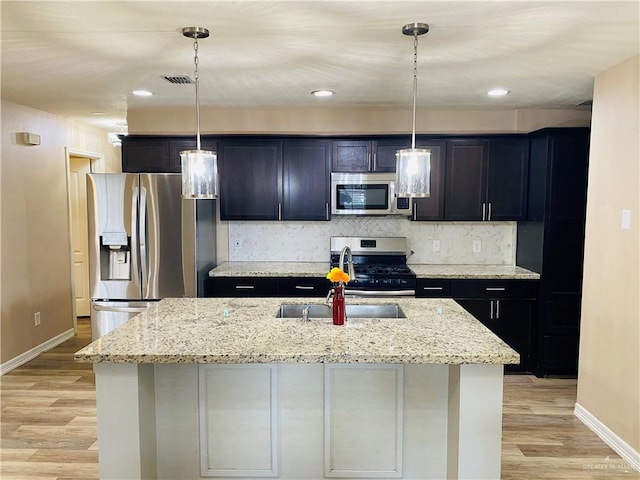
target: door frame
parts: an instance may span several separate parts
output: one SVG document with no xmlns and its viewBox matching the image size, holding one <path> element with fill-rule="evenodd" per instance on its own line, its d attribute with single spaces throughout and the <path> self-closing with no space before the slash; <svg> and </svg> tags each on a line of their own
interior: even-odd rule
<svg viewBox="0 0 640 480">
<path fill-rule="evenodd" d="M 67 199 L 68 238 L 68 249 L 70 272 L 71 293 L 70 297 L 71 301 L 74 333 L 77 333 L 77 315 L 75 297 L 75 286 L 76 282 L 73 265 L 73 248 L 72 225 L 72 210 L 70 194 L 71 179 L 70 172 L 70 156 L 86 158 L 90 161 L 90 169 L 92 173 L 103 173 L 105 169 L 104 155 L 96 152 L 87 151 L 70 147 L 65 147 L 65 163 L 66 177 Z"/>
</svg>

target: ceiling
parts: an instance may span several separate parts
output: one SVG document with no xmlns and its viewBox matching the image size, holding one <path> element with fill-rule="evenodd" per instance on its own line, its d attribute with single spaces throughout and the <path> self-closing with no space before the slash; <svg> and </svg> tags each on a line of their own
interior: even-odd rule
<svg viewBox="0 0 640 480">
<path fill-rule="evenodd" d="M 1 0 L 2 47 L 1 74 L 3 99 L 110 128 L 126 119 L 127 109 L 161 106 L 195 106 L 194 85 L 175 85 L 164 80 L 164 75 L 193 75 L 193 41 L 180 34 L 182 27 L 201 26 L 210 29 L 211 37 L 199 41 L 201 106 L 408 106 L 412 103 L 413 39 L 400 33 L 404 23 L 427 22 L 431 30 L 418 41 L 418 107 L 461 108 L 571 108 L 591 98 L 594 75 L 640 52 L 640 1 L 584 1 L 265 1 L 11 1 Z M 489 98 L 485 91 L 498 85 L 511 90 L 506 97 Z M 334 89 L 336 96 L 320 99 L 309 94 L 318 88 Z M 141 87 L 155 93 L 149 98 L 134 97 L 130 92 Z"/>
</svg>

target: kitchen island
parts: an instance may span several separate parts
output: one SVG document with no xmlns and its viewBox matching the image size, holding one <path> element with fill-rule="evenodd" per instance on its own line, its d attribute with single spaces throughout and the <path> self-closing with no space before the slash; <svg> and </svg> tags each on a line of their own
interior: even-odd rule
<svg viewBox="0 0 640 480">
<path fill-rule="evenodd" d="M 319 299 L 237 298 L 165 299 L 75 354 L 76 361 L 95 363 L 98 416 L 100 478 L 284 478 L 289 479 L 350 478 L 500 478 L 503 364 L 517 364 L 519 355 L 451 299 L 396 299 L 407 318 L 352 318 L 343 326 L 334 326 L 330 319 L 275 318 L 281 303 L 317 304 Z M 359 299 L 347 303 L 372 304 L 391 303 L 382 299 Z"/>
</svg>

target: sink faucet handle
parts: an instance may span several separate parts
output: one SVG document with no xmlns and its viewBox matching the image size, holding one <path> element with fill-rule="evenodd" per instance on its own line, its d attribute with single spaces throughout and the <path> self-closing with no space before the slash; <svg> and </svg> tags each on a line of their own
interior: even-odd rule
<svg viewBox="0 0 640 480">
<path fill-rule="evenodd" d="M 326 305 L 330 305 L 331 303 L 332 296 L 334 292 L 333 293 L 333 288 L 330 288 L 325 299 L 325 303 Z"/>
<path fill-rule="evenodd" d="M 304 307 L 302 311 L 302 320 L 305 321 L 309 321 L 309 310 L 310 312 L 311 305 L 308 305 Z"/>
</svg>

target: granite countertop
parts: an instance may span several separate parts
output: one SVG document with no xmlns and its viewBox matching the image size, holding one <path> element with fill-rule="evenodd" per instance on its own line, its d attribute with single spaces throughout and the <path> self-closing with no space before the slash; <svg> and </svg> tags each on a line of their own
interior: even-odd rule
<svg viewBox="0 0 640 480">
<path fill-rule="evenodd" d="M 419 265 L 408 265 L 416 274 L 417 278 L 440 278 L 463 279 L 513 279 L 522 280 L 531 279 L 536 280 L 540 278 L 540 274 L 518 266 L 508 265 L 454 265 L 438 264 L 440 265 L 418 264 Z"/>
<path fill-rule="evenodd" d="M 310 277 L 325 277 L 329 271 L 330 267 L 329 262 L 224 262 L 209 272 L 209 276 L 214 277 L 265 277 L 280 276 L 285 277 L 289 276 Z"/>
<path fill-rule="evenodd" d="M 169 298 L 156 303 L 121 326 L 76 353 L 75 361 L 83 363 L 299 363 L 451 364 L 518 364 L 519 355 L 451 299 L 429 299 L 399 298 L 392 301 L 381 299 L 359 299 L 352 303 L 398 303 L 407 315 L 407 319 L 348 319 L 345 326 L 334 326 L 331 319 L 276 319 L 275 315 L 281 303 L 321 304 L 318 298 Z"/>
<path fill-rule="evenodd" d="M 262 276 L 271 277 L 276 276 L 325 277 L 329 270 L 329 262 L 224 262 L 209 272 L 210 277 L 258 277 Z M 417 278 L 445 278 L 468 279 L 540 279 L 539 274 L 521 267 L 510 265 L 466 265 L 444 264 L 409 264 L 410 268 L 416 273 Z"/>
</svg>

